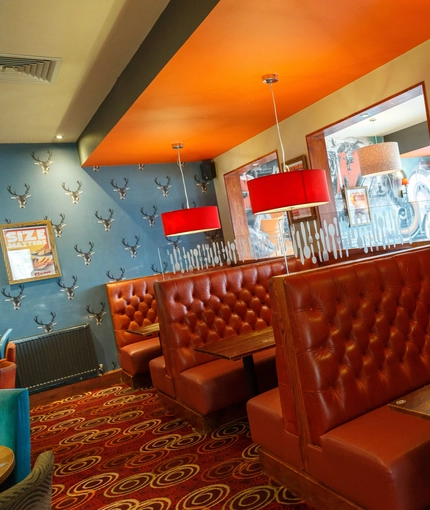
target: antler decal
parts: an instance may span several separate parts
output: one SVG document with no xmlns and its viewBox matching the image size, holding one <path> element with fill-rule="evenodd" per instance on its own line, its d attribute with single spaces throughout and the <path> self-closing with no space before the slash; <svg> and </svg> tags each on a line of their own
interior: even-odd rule
<svg viewBox="0 0 430 510">
<path fill-rule="evenodd" d="M 16 199 L 18 204 L 20 208 L 24 208 L 26 207 L 28 198 L 32 195 L 28 194 L 28 193 L 30 186 L 25 183 L 24 184 L 25 190 L 25 194 L 19 195 L 14 191 L 12 191 L 11 186 L 7 187 L 8 192 L 12 195 L 10 199 Z"/>
<path fill-rule="evenodd" d="M 44 161 L 40 160 L 40 158 L 36 157 L 34 152 L 31 153 L 31 157 L 35 160 L 35 164 L 40 166 L 41 169 L 43 174 L 48 174 L 50 167 L 53 162 L 51 159 L 53 153 L 49 150 L 47 150 L 48 155 L 48 159 Z"/>
</svg>

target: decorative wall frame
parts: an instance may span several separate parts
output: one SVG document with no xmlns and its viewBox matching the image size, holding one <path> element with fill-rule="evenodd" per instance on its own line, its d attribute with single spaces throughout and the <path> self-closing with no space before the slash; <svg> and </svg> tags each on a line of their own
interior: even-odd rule
<svg viewBox="0 0 430 510">
<path fill-rule="evenodd" d="M 53 278 L 61 276 L 61 272 L 58 259 L 51 222 L 47 220 L 40 221 L 5 224 L 0 225 L 1 233 L 0 240 L 7 272 L 9 283 L 14 284 Z"/>
<path fill-rule="evenodd" d="M 297 157 L 286 161 L 285 163 L 288 167 L 290 171 L 294 171 L 299 170 L 308 169 L 308 166 L 307 159 L 306 155 L 302 155 Z"/>
<path fill-rule="evenodd" d="M 317 208 L 312 207 L 310 208 L 305 208 L 295 209 L 288 212 L 288 219 L 290 224 L 299 223 L 303 221 L 314 220 L 318 219 Z M 290 171 L 298 171 L 303 170 L 308 168 L 307 159 L 306 155 L 302 155 L 295 158 L 293 158 L 285 162 L 288 167 Z"/>
<path fill-rule="evenodd" d="M 366 186 L 359 186 L 355 187 L 344 188 L 345 196 L 345 200 L 349 218 L 350 227 L 371 224 L 371 218 L 368 195 L 368 191 Z"/>
</svg>

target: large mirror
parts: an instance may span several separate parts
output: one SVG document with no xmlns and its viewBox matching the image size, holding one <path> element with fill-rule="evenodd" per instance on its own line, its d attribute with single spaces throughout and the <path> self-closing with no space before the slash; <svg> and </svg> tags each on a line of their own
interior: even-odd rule
<svg viewBox="0 0 430 510">
<path fill-rule="evenodd" d="M 306 137 L 312 167 L 324 167 L 330 171 L 332 202 L 320 212 L 329 225 L 335 217 L 339 226 L 343 244 L 349 244 L 354 247 L 361 247 L 367 242 L 369 246 L 388 245 L 398 242 L 418 242 L 430 239 L 430 142 L 427 118 L 424 84 L 419 84 L 381 102 Z M 402 168 L 399 172 L 384 175 L 362 176 L 356 150 L 370 144 L 394 141 L 398 143 L 401 156 Z M 364 197 L 369 211 L 365 222 L 356 224 L 354 213 L 362 208 L 353 207 L 349 197 Z"/>
</svg>

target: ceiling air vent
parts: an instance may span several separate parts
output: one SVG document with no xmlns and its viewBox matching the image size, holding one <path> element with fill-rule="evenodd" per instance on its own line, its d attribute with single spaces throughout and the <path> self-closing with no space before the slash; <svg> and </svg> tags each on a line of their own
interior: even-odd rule
<svg viewBox="0 0 430 510">
<path fill-rule="evenodd" d="M 25 82 L 52 83 L 56 80 L 62 60 L 61 58 L 43 57 L 3 54 L 0 54 L 0 82 Z"/>
</svg>

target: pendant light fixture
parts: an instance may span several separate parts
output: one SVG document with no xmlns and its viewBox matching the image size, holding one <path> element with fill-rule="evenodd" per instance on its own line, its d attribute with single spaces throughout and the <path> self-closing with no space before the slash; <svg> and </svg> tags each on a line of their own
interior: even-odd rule
<svg viewBox="0 0 430 510">
<path fill-rule="evenodd" d="M 278 81 L 278 74 L 270 74 L 262 77 L 263 83 L 270 85 L 278 135 L 282 153 L 282 164 L 279 173 L 256 178 L 248 181 L 248 190 L 253 214 L 270 213 L 308 207 L 313 207 L 330 202 L 325 169 L 308 169 L 296 171 L 291 171 L 285 161 L 285 154 L 280 132 L 275 100 L 272 85 Z"/>
<path fill-rule="evenodd" d="M 371 176 L 386 174 L 394 172 L 401 171 L 402 167 L 398 144 L 397 142 L 387 142 L 377 143 L 376 129 L 374 132 L 375 143 L 361 148 L 357 150 L 358 159 L 362 176 L 370 175 Z M 376 121 L 375 117 L 368 120 L 373 123 Z"/>
<path fill-rule="evenodd" d="M 173 149 L 177 150 L 177 161 L 181 174 L 186 200 L 186 208 L 169 212 L 162 213 L 161 218 L 165 237 L 172 236 L 183 235 L 209 231 L 221 228 L 217 206 L 206 206 L 190 208 L 188 198 L 183 171 L 184 163 L 181 162 L 180 151 L 183 147 L 183 143 L 176 143 L 172 145 Z"/>
</svg>

